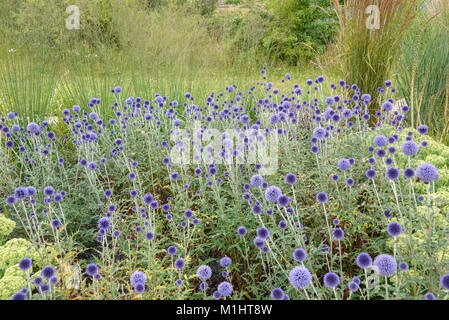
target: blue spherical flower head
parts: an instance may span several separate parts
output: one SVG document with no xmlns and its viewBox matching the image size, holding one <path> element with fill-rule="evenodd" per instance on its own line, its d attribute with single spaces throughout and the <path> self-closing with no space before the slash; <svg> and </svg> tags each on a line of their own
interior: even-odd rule
<svg viewBox="0 0 449 320">
<path fill-rule="evenodd" d="M 374 138 L 374 144 L 379 147 L 382 147 L 386 145 L 388 141 L 386 137 L 382 135 L 379 135 Z"/>
<path fill-rule="evenodd" d="M 348 285 L 349 290 L 353 292 L 357 292 L 359 288 L 359 284 L 358 284 L 354 282 L 350 282 Z"/>
<path fill-rule="evenodd" d="M 141 271 L 136 271 L 131 275 L 130 282 L 133 287 L 135 287 L 139 284 L 145 285 L 147 279 L 145 273 Z"/>
<path fill-rule="evenodd" d="M 206 265 L 203 265 L 199 267 L 197 271 L 197 275 L 200 280 L 204 281 L 208 280 L 211 276 L 212 275 L 212 271 L 210 267 Z"/>
<path fill-rule="evenodd" d="M 303 249 L 299 248 L 294 250 L 293 255 L 294 260 L 298 262 L 302 262 L 306 259 L 307 255 L 306 251 Z"/>
<path fill-rule="evenodd" d="M 400 171 L 396 168 L 395 167 L 391 167 L 386 170 L 386 177 L 390 180 L 396 180 L 398 179 L 400 175 Z"/>
<path fill-rule="evenodd" d="M 145 285 L 141 283 L 139 283 L 135 285 L 134 288 L 135 292 L 138 294 L 142 294 L 145 290 Z"/>
<path fill-rule="evenodd" d="M 88 266 L 86 268 L 86 273 L 88 276 L 92 276 L 92 277 L 96 275 L 98 272 L 98 266 L 94 263 L 90 263 L 92 264 L 88 264 Z"/>
<path fill-rule="evenodd" d="M 53 187 L 49 186 L 48 186 L 44 188 L 44 194 L 47 196 L 51 196 L 53 195 L 55 191 Z"/>
<path fill-rule="evenodd" d="M 326 287 L 330 288 L 334 288 L 338 286 L 340 282 L 340 278 L 339 277 L 336 273 L 332 272 L 327 272 L 329 273 L 326 273 L 323 279 L 323 282 Z"/>
<path fill-rule="evenodd" d="M 105 230 L 109 230 L 110 226 L 110 222 L 109 218 L 105 217 L 98 219 L 98 228 L 101 229 Z"/>
<path fill-rule="evenodd" d="M 280 288 L 274 288 L 271 292 L 271 294 L 270 295 L 273 300 L 283 300 L 285 295 L 283 290 Z"/>
<path fill-rule="evenodd" d="M 239 226 L 241 227 L 238 227 L 237 231 L 238 235 L 243 237 L 244 236 L 247 234 L 247 229 L 243 226 Z"/>
<path fill-rule="evenodd" d="M 213 292 L 213 297 L 215 300 L 219 300 L 222 296 L 220 292 L 218 290 Z"/>
<path fill-rule="evenodd" d="M 233 289 L 232 285 L 228 282 L 226 281 L 224 281 L 219 284 L 217 289 L 221 296 L 226 297 L 232 294 L 233 290 Z"/>
<path fill-rule="evenodd" d="M 436 300 L 436 298 L 434 294 L 430 292 L 429 292 L 425 294 L 424 297 L 425 300 Z"/>
<path fill-rule="evenodd" d="M 340 159 L 338 162 L 338 168 L 343 171 L 345 171 L 349 169 L 351 165 L 349 161 L 350 160 L 344 159 Z"/>
<path fill-rule="evenodd" d="M 416 154 L 418 152 L 419 148 L 417 144 L 415 142 L 411 141 L 405 141 L 402 145 L 402 147 L 401 148 L 403 153 L 408 156 L 412 156 Z"/>
<path fill-rule="evenodd" d="M 60 220 L 56 219 L 55 219 L 51 221 L 51 224 L 52 228 L 56 229 L 60 227 L 61 225 L 61 224 Z"/>
<path fill-rule="evenodd" d="M 428 163 L 424 163 L 419 166 L 416 171 L 416 176 L 422 181 L 426 183 L 428 183 L 432 181 L 436 181 L 439 179 L 439 175 L 438 171 L 434 165 Z"/>
<path fill-rule="evenodd" d="M 175 282 L 176 286 L 181 287 L 183 283 L 184 282 L 180 279 L 177 279 Z"/>
<path fill-rule="evenodd" d="M 318 127 L 314 129 L 313 133 L 314 137 L 318 138 L 316 139 L 321 139 L 325 138 L 326 134 L 326 130 L 322 127 Z"/>
<path fill-rule="evenodd" d="M 356 261 L 356 263 L 360 268 L 365 269 L 371 266 L 373 261 L 371 257 L 368 253 L 361 253 L 357 256 Z"/>
<path fill-rule="evenodd" d="M 54 267 L 50 266 L 46 266 L 42 269 L 41 273 L 42 277 L 47 280 L 51 278 L 55 275 L 55 271 Z"/>
<path fill-rule="evenodd" d="M 278 205 L 282 207 L 286 207 L 290 203 L 291 199 L 287 196 L 284 195 L 280 195 L 277 200 Z"/>
<path fill-rule="evenodd" d="M 354 277 L 351 282 L 353 282 L 359 285 L 360 285 L 361 281 L 360 278 L 356 277 Z"/>
<path fill-rule="evenodd" d="M 32 264 L 32 259 L 28 258 L 24 258 L 20 260 L 18 265 L 20 270 L 26 271 L 31 268 Z"/>
<path fill-rule="evenodd" d="M 265 192 L 265 197 L 268 202 L 272 203 L 276 203 L 278 199 L 282 194 L 281 190 L 277 187 L 275 186 L 271 186 L 267 188 Z"/>
<path fill-rule="evenodd" d="M 419 133 L 419 134 L 423 135 L 427 134 L 429 130 L 428 131 L 428 126 L 424 125 L 419 125 L 421 126 L 418 126 L 417 130 Z"/>
<path fill-rule="evenodd" d="M 289 276 L 289 280 L 293 287 L 297 289 L 304 289 L 310 285 L 312 277 L 310 271 L 306 268 L 301 266 L 297 266 L 290 271 Z"/>
<path fill-rule="evenodd" d="M 316 200 L 320 203 L 326 203 L 328 200 L 328 195 L 324 192 L 319 192 L 316 197 Z"/>
<path fill-rule="evenodd" d="M 257 237 L 253 240 L 253 244 L 254 242 L 255 247 L 260 249 L 264 246 L 265 242 L 265 240 L 259 237 Z"/>
<path fill-rule="evenodd" d="M 383 276 L 387 277 L 391 276 L 396 273 L 397 267 L 397 263 L 395 259 L 391 256 L 387 254 L 382 254 L 378 256 L 377 256 L 372 264 L 378 268 L 378 273 Z"/>
<path fill-rule="evenodd" d="M 445 274 L 447 275 L 443 275 L 440 280 L 440 284 L 443 289 L 448 290 L 449 290 L 449 274 Z"/>
<path fill-rule="evenodd" d="M 388 224 L 387 229 L 388 234 L 392 237 L 396 237 L 402 234 L 402 228 L 400 224 L 396 222 L 392 222 Z"/>
<path fill-rule="evenodd" d="M 43 279 L 41 277 L 37 276 L 33 278 L 33 284 L 37 287 L 38 287 L 43 283 Z"/>
<path fill-rule="evenodd" d="M 415 176 L 415 172 L 412 168 L 408 168 L 404 170 L 404 176 L 408 179 L 410 179 L 414 177 Z"/>
<path fill-rule="evenodd" d="M 340 228 L 335 228 L 332 232 L 333 237 L 337 240 L 339 240 L 343 239 L 344 235 L 344 231 Z"/>
<path fill-rule="evenodd" d="M 409 270 L 409 266 L 406 262 L 403 262 L 399 263 L 399 268 L 401 271 L 405 271 Z"/>
<path fill-rule="evenodd" d="M 297 181 L 297 176 L 292 173 L 290 173 L 286 175 L 285 182 L 290 185 L 294 185 Z"/>
<path fill-rule="evenodd" d="M 177 270 L 182 270 L 185 266 L 185 261 L 183 259 L 179 258 L 175 261 L 174 265 Z"/>
<path fill-rule="evenodd" d="M 264 181 L 262 176 L 258 174 L 256 174 L 251 177 L 250 181 L 253 186 L 257 187 L 261 186 Z"/>
<path fill-rule="evenodd" d="M 224 257 L 220 259 L 220 266 L 224 268 L 228 268 L 232 263 L 232 260 L 228 257 Z"/>
<path fill-rule="evenodd" d="M 146 240 L 150 241 L 154 239 L 154 233 L 152 232 L 147 232 L 145 235 Z"/>
<path fill-rule="evenodd" d="M 18 292 L 16 293 L 12 296 L 11 300 L 27 300 L 27 295 L 22 292 Z"/>
</svg>

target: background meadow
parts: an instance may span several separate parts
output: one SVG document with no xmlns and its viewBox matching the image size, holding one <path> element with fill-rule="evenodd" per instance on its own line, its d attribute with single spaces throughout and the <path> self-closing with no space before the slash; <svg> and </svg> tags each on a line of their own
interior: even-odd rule
<svg viewBox="0 0 449 320">
<path fill-rule="evenodd" d="M 67 299 L 447 299 L 449 285 L 447 249 L 449 202 L 449 9 L 447 1 L 386 1 L 317 0 L 215 1 L 113 0 L 77 1 L 81 14 L 80 30 L 65 29 L 66 9 L 73 1 L 13 0 L 0 2 L 0 67 L 1 157 L 0 272 L 0 299 Z M 259 175 L 263 162 L 237 165 L 225 161 L 241 155 L 248 158 L 260 141 L 267 144 L 272 134 L 278 136 L 279 168 L 274 175 Z M 171 152 L 186 152 L 179 130 L 195 141 L 191 148 L 207 161 L 185 166 L 174 165 Z M 220 136 L 220 154 L 206 148 L 208 129 L 232 130 L 248 139 L 231 143 L 227 135 Z M 381 16 L 380 30 L 366 29 L 366 6 L 378 3 Z M 369 268 L 378 266 L 378 276 Z M 203 129 L 193 130 L 198 121 Z"/>
</svg>

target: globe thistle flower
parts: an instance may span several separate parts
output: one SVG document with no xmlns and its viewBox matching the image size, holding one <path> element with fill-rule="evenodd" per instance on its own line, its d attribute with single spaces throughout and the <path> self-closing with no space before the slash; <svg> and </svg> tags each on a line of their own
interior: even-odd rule
<svg viewBox="0 0 449 320">
<path fill-rule="evenodd" d="M 197 270 L 197 275 L 200 280 L 204 281 L 208 280 L 211 276 L 212 275 L 212 271 L 210 267 L 206 265 L 201 265 Z"/>
<path fill-rule="evenodd" d="M 43 283 L 43 279 L 41 277 L 37 276 L 33 278 L 33 284 L 37 287 L 38 287 Z"/>
<path fill-rule="evenodd" d="M 288 197 L 284 195 L 280 195 L 277 200 L 278 205 L 282 207 L 286 207 L 290 203 L 291 199 Z"/>
<path fill-rule="evenodd" d="M 219 300 L 222 296 L 220 292 L 218 290 L 213 292 L 213 297 L 215 300 Z"/>
<path fill-rule="evenodd" d="M 38 134 L 40 131 L 39 125 L 33 122 L 32 122 L 27 125 L 27 131 L 31 133 Z"/>
<path fill-rule="evenodd" d="M 261 186 L 261 185 L 264 181 L 261 175 L 257 174 L 256 174 L 251 177 L 250 181 L 253 186 L 257 187 Z"/>
<path fill-rule="evenodd" d="M 351 187 L 352 186 L 353 186 L 355 182 L 354 180 L 355 179 L 349 178 L 346 180 L 346 184 Z"/>
<path fill-rule="evenodd" d="M 310 150 L 312 154 L 317 154 L 319 151 L 319 147 L 315 145 L 313 145 Z"/>
<path fill-rule="evenodd" d="M 55 191 L 53 187 L 52 186 L 48 186 L 44 188 L 44 194 L 47 196 L 51 196 L 53 195 Z"/>
<path fill-rule="evenodd" d="M 316 197 L 316 200 L 320 203 L 326 203 L 328 200 L 328 195 L 324 192 L 319 192 Z"/>
<path fill-rule="evenodd" d="M 54 276 L 53 277 L 49 279 L 49 284 L 53 286 L 55 286 L 59 281 L 58 277 Z"/>
<path fill-rule="evenodd" d="M 423 135 L 427 134 L 429 130 L 428 131 L 428 126 L 424 125 L 419 125 L 421 126 L 418 126 L 417 130 L 419 133 L 419 134 Z"/>
<path fill-rule="evenodd" d="M 42 269 L 41 274 L 43 278 L 48 280 L 49 279 L 55 275 L 55 269 L 51 266 L 46 266 Z"/>
<path fill-rule="evenodd" d="M 382 147 L 386 145 L 387 143 L 387 139 L 386 137 L 382 135 L 379 135 L 374 138 L 374 144 L 379 147 Z"/>
<path fill-rule="evenodd" d="M 280 288 L 275 288 L 271 291 L 270 295 L 273 300 L 283 300 L 285 295 L 283 290 Z"/>
<path fill-rule="evenodd" d="M 337 240 L 339 240 L 343 239 L 344 235 L 344 231 L 340 228 L 335 228 L 332 232 L 333 237 Z"/>
<path fill-rule="evenodd" d="M 340 159 L 338 162 L 338 168 L 343 171 L 345 171 L 350 168 L 351 164 L 350 163 L 347 159 Z"/>
<path fill-rule="evenodd" d="M 440 284 L 443 289 L 448 290 L 449 290 L 449 274 L 445 274 L 447 275 L 443 275 L 440 280 Z"/>
<path fill-rule="evenodd" d="M 177 279 L 175 282 L 176 286 L 181 287 L 183 283 L 184 282 L 180 279 Z"/>
<path fill-rule="evenodd" d="M 325 129 L 321 127 L 318 127 L 313 130 L 313 136 L 317 138 L 317 139 L 321 139 L 325 138 L 326 132 L 326 130 Z"/>
<path fill-rule="evenodd" d="M 399 263 L 399 268 L 401 271 L 405 271 L 409 270 L 409 266 L 406 262 L 403 262 Z"/>
<path fill-rule="evenodd" d="M 239 228 L 238 226 L 237 233 L 238 235 L 243 237 L 244 236 L 247 234 L 247 230 L 244 226 L 240 226 Z"/>
<path fill-rule="evenodd" d="M 88 266 L 86 268 L 86 273 L 88 276 L 92 276 L 92 277 L 96 275 L 98 272 L 98 266 L 94 263 L 90 263 L 92 264 L 88 264 Z"/>
<path fill-rule="evenodd" d="M 371 257 L 368 253 L 361 253 L 357 256 L 356 261 L 356 263 L 360 268 L 365 269 L 371 266 L 373 261 Z"/>
<path fill-rule="evenodd" d="M 340 282 L 340 278 L 339 277 L 336 273 L 332 272 L 329 272 L 325 274 L 323 280 L 324 285 L 329 288 L 334 288 L 338 286 Z"/>
<path fill-rule="evenodd" d="M 373 265 L 377 267 L 380 275 L 387 277 L 391 276 L 396 273 L 397 267 L 397 263 L 395 259 L 391 256 L 387 254 L 381 254 L 374 259 Z"/>
<path fill-rule="evenodd" d="M 297 176 L 292 173 L 290 173 L 286 175 L 285 182 L 290 185 L 294 185 L 297 181 Z"/>
<path fill-rule="evenodd" d="M 297 266 L 290 271 L 289 276 L 289 280 L 292 286 L 296 288 L 297 289 L 304 289 L 310 285 L 312 277 L 310 271 L 306 268 L 301 266 Z"/>
<path fill-rule="evenodd" d="M 217 290 L 221 295 L 221 296 L 226 297 L 232 294 L 233 289 L 232 285 L 228 282 L 227 281 L 223 281 L 218 285 Z"/>
<path fill-rule="evenodd" d="M 355 277 L 350 281 L 355 283 L 359 285 L 360 285 L 361 281 L 360 278 L 356 277 Z"/>
<path fill-rule="evenodd" d="M 170 246 L 169 248 L 168 246 L 167 252 L 169 255 L 174 256 L 178 251 L 175 246 Z"/>
<path fill-rule="evenodd" d="M 436 298 L 434 294 L 430 292 L 429 292 L 425 294 L 424 297 L 425 300 L 436 300 Z"/>
<path fill-rule="evenodd" d="M 408 179 L 410 179 L 414 177 L 415 176 L 415 172 L 412 168 L 408 168 L 404 170 L 404 176 Z"/>
<path fill-rule="evenodd" d="M 139 283 L 137 283 L 134 287 L 135 292 L 138 294 L 142 294 L 145 290 L 145 284 Z"/>
<path fill-rule="evenodd" d="M 109 230 L 110 226 L 110 222 L 109 218 L 105 217 L 98 219 L 98 228 L 101 229 L 105 230 Z"/>
<path fill-rule="evenodd" d="M 224 268 L 228 268 L 232 263 L 232 260 L 228 257 L 224 257 L 220 259 L 220 266 Z"/>
<path fill-rule="evenodd" d="M 273 203 L 277 202 L 278 199 L 282 194 L 281 190 L 278 187 L 274 186 L 269 186 L 265 192 L 265 197 L 268 202 Z"/>
<path fill-rule="evenodd" d="M 256 205 L 252 207 L 252 212 L 257 215 L 261 214 L 262 210 L 262 207 L 260 205 L 256 204 Z"/>
<path fill-rule="evenodd" d="M 437 181 L 439 178 L 439 174 L 437 169 L 433 165 L 428 163 L 424 163 L 419 166 L 418 167 L 416 171 L 416 176 L 422 181 L 426 183 L 428 183 L 432 181 Z"/>
<path fill-rule="evenodd" d="M 22 292 L 18 292 L 16 293 L 12 296 L 11 300 L 27 300 L 27 295 Z"/>
<path fill-rule="evenodd" d="M 13 205 L 17 202 L 17 198 L 14 196 L 9 196 L 7 197 L 6 197 L 5 201 L 8 205 L 12 206 Z"/>
<path fill-rule="evenodd" d="M 293 255 L 294 260 L 298 262 L 302 262 L 306 259 L 307 255 L 306 251 L 304 249 L 300 248 L 294 250 Z"/>
<path fill-rule="evenodd" d="M 400 224 L 396 222 L 392 222 L 388 224 L 387 229 L 388 234 L 392 237 L 396 237 L 402 234 L 402 228 Z"/>
<path fill-rule="evenodd" d="M 358 284 L 354 282 L 350 282 L 348 285 L 349 290 L 353 292 L 357 292 L 359 288 L 359 284 Z"/>
<path fill-rule="evenodd" d="M 400 171 L 396 168 L 395 167 L 391 167 L 386 170 L 386 177 L 390 180 L 396 180 L 398 179 L 400 175 Z"/>
<path fill-rule="evenodd" d="M 146 240 L 150 241 L 154 239 L 154 233 L 152 232 L 147 232 L 145 235 Z"/>
<path fill-rule="evenodd" d="M 138 284 L 145 285 L 147 279 L 145 273 L 141 271 L 136 271 L 131 275 L 130 282 L 133 287 L 136 287 Z"/>
<path fill-rule="evenodd" d="M 20 260 L 18 265 L 20 270 L 26 271 L 31 268 L 32 264 L 32 259 L 28 258 L 24 258 Z"/>
<path fill-rule="evenodd" d="M 178 270 L 180 270 L 184 269 L 185 265 L 185 261 L 181 258 L 179 258 L 175 260 L 174 267 Z"/>
<path fill-rule="evenodd" d="M 255 247 L 260 249 L 264 246 L 265 242 L 265 240 L 259 237 L 257 237 L 253 240 L 253 244 L 254 242 Z"/>
<path fill-rule="evenodd" d="M 418 152 L 419 148 L 417 144 L 415 142 L 411 141 L 405 141 L 402 145 L 402 147 L 401 148 L 403 153 L 408 156 L 412 156 L 416 154 Z"/>
</svg>

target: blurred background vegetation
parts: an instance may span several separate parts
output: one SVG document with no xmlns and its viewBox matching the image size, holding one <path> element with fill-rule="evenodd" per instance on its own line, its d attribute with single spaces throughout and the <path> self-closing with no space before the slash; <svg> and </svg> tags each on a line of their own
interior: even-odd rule
<svg viewBox="0 0 449 320">
<path fill-rule="evenodd" d="M 40 118 L 58 114 L 62 108 L 85 103 L 93 96 L 101 97 L 108 107 L 110 88 L 120 84 L 128 95 L 148 96 L 158 92 L 178 100 L 187 90 L 199 97 L 234 83 L 247 86 L 260 80 L 260 68 L 267 65 L 272 81 L 279 83 L 284 73 L 290 72 L 297 83 L 321 74 L 335 81 L 344 78 L 359 85 L 364 92 L 376 93 L 376 89 L 387 79 L 395 80 L 399 94 L 413 110 L 412 124 L 428 123 L 437 138 L 448 143 L 449 119 L 448 99 L 449 95 L 449 0 L 415 0 L 407 1 L 385 0 L 116 0 L 0 0 L 0 108 L 17 111 L 27 118 Z M 367 30 L 365 7 L 371 4 L 379 5 L 382 23 L 379 30 Z M 81 26 L 80 30 L 68 30 L 65 26 L 68 5 L 77 5 L 80 10 Z"/>
</svg>

